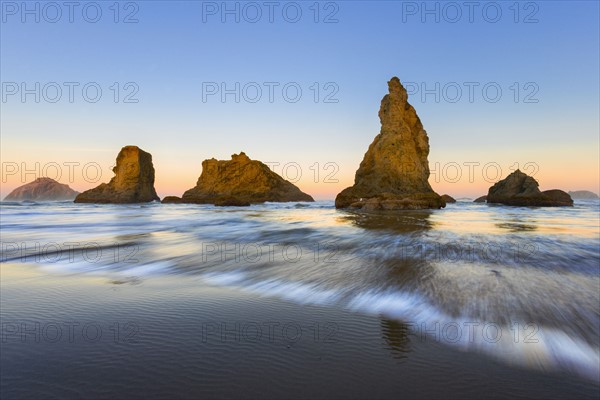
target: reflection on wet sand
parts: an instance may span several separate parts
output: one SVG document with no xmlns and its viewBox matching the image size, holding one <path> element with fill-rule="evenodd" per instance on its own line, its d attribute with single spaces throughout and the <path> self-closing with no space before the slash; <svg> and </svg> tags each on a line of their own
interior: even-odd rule
<svg viewBox="0 0 600 400">
<path fill-rule="evenodd" d="M 490 347 L 481 334 L 472 342 L 444 342 L 473 352 L 484 351 L 504 359 L 506 354 L 520 356 L 519 363 L 539 367 L 574 371 L 587 377 L 598 373 L 598 264 L 598 203 L 585 207 L 557 210 L 499 207 L 483 207 L 469 203 L 457 203 L 452 209 L 388 213 L 340 211 L 333 208 L 333 203 L 315 203 L 301 208 L 291 204 L 268 204 L 232 210 L 210 207 L 152 204 L 145 208 L 124 206 L 77 207 L 67 204 L 2 206 L 2 260 L 39 265 L 42 270 L 99 276 L 115 291 L 146 286 L 150 276 L 186 275 L 191 281 L 213 286 L 224 286 L 304 304 L 316 304 L 366 313 L 406 322 L 411 328 L 458 323 L 496 324 L 506 333 L 498 344 Z M 399 322 L 387 321 L 381 324 L 386 338 L 399 355 L 407 348 L 406 327 Z M 510 340 L 515 324 L 540 326 L 539 345 L 526 347 Z"/>
<path fill-rule="evenodd" d="M 435 223 L 430 218 L 434 211 L 427 210 L 404 211 L 380 213 L 374 212 L 344 211 L 339 212 L 341 215 L 337 217 L 339 222 L 348 223 L 361 228 L 373 230 L 390 230 L 399 233 L 407 233 L 424 231 L 435 228 Z"/>
<path fill-rule="evenodd" d="M 521 223 L 517 223 L 507 222 L 505 223 L 500 223 L 496 224 L 497 227 L 501 229 L 505 229 L 509 231 L 510 232 L 519 232 L 534 231 L 538 229 L 539 228 L 535 225 Z"/>
<path fill-rule="evenodd" d="M 503 221 L 495 223 L 495 226 L 503 230 L 507 230 L 510 232 L 521 232 L 536 231 L 538 228 L 537 220 L 533 219 L 524 219 L 520 217 L 515 216 L 508 219 L 505 218 Z"/>
<path fill-rule="evenodd" d="M 380 321 L 382 338 L 386 340 L 387 346 L 393 357 L 397 359 L 406 359 L 411 351 L 409 334 L 410 330 L 408 325 L 402 322 L 396 320 L 392 320 L 381 317 Z"/>
</svg>

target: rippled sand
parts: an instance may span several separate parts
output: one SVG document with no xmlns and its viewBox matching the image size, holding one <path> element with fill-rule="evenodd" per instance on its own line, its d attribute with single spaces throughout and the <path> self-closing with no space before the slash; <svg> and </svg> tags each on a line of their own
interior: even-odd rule
<svg viewBox="0 0 600 400">
<path fill-rule="evenodd" d="M 3 398 L 296 398 L 483 398 L 595 398 L 598 385 L 577 378 L 510 367 L 473 353 L 460 352 L 412 331 L 408 325 L 398 320 L 345 311 L 339 308 L 308 306 L 210 285 L 198 277 L 152 276 L 130 281 L 114 281 L 105 277 L 76 274 L 49 274 L 45 271 L 16 264 L 3 264 L 1 269 L 3 338 L 0 359 L 2 374 L 0 390 Z"/>
<path fill-rule="evenodd" d="M 192 284 L 199 301 L 212 304 L 211 318 L 222 311 L 217 307 L 238 307 L 250 315 L 276 305 L 273 311 L 280 315 L 280 307 L 302 313 L 334 313 L 354 322 L 347 328 L 358 335 L 352 339 L 356 362 L 362 362 L 360 331 L 376 324 L 378 336 L 386 328 L 406 334 L 389 339 L 389 348 L 402 348 L 401 343 L 411 343 L 408 352 L 392 352 L 392 358 L 413 360 L 411 335 L 429 343 L 422 351 L 461 352 L 442 362 L 456 362 L 463 371 L 469 363 L 526 368 L 533 377 L 542 372 L 562 383 L 579 378 L 598 386 L 600 311 L 600 201 L 583 201 L 570 208 L 516 208 L 459 202 L 443 210 L 372 214 L 335 210 L 331 202 L 274 204 L 237 208 L 171 204 L 116 205 L 32 204 L 3 203 L 1 209 L 3 270 L 10 263 L 12 271 L 39 271 L 50 282 L 55 294 L 41 294 L 33 283 L 44 279 L 15 281 L 32 302 L 12 305 L 14 316 L 44 317 L 35 309 L 53 297 L 57 311 L 70 304 L 82 303 L 97 290 L 69 295 L 61 283 L 84 279 L 96 279 L 100 288 L 111 287 L 97 302 L 110 310 L 84 311 L 79 316 L 88 320 L 98 312 L 118 310 L 124 300 L 114 293 L 132 294 L 128 307 L 133 315 L 171 305 L 174 316 L 182 307 L 181 318 L 188 318 L 205 309 L 197 304 L 192 313 L 179 293 Z M 474 384 L 468 377 L 456 377 L 456 393 L 469 393 Z M 214 301 L 206 300 L 207 287 L 212 287 Z M 169 312 L 163 309 L 157 319 L 171 318 Z M 158 347 L 164 338 L 157 336 L 151 345 Z M 429 370 L 436 361 L 434 356 L 425 364 Z M 229 301 L 232 293 L 244 301 Z M 7 308 L 4 301 L 2 311 L 4 321 Z M 370 321 L 364 326 L 353 321 Z M 529 390 L 540 389 L 533 383 Z M 198 325 L 197 319 L 187 323 Z"/>
</svg>

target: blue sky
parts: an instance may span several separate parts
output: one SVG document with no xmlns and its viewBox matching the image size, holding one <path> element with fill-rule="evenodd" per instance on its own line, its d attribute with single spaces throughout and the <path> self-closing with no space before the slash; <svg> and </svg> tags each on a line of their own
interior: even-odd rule
<svg viewBox="0 0 600 400">
<path fill-rule="evenodd" d="M 465 2 L 342 1 L 330 2 L 274 2 L 273 23 L 264 2 L 226 2 L 229 9 L 239 8 L 239 23 L 230 13 L 222 23 L 223 2 L 179 1 L 151 1 L 121 2 L 116 24 L 114 1 L 98 2 L 103 15 L 93 24 L 95 6 L 80 2 L 69 23 L 68 8 L 57 2 L 63 15 L 54 24 L 55 9 L 46 2 L 27 2 L 29 8 L 40 7 L 39 23 L 33 14 L 23 15 L 22 2 L 2 2 L 0 69 L 3 93 L 1 107 L 2 161 L 23 165 L 94 161 L 103 167 L 102 182 L 111 179 L 110 168 L 120 147 L 133 143 L 154 154 L 158 195 L 179 195 L 194 184 L 201 171 L 201 160 L 212 157 L 223 159 L 243 150 L 252 158 L 277 163 L 276 173 L 288 162 L 299 166 L 303 176 L 296 184 L 317 198 L 331 198 L 350 183 L 367 147 L 379 131 L 378 110 L 388 79 L 396 74 L 403 83 L 434 89 L 439 82 L 439 102 L 433 94 L 412 93 L 409 99 L 418 112 L 431 140 L 430 164 L 441 166 L 478 162 L 472 182 L 464 176 L 456 182 L 446 177 L 429 179 L 437 191 L 460 196 L 484 194 L 492 183 L 482 177 L 481 166 L 492 162 L 501 166 L 504 177 L 515 164 L 536 163 L 541 188 L 598 190 L 599 140 L 599 1 L 481 2 L 475 2 L 471 22 Z M 52 88 L 36 103 L 33 95 L 6 94 L 24 81 L 29 89 L 55 82 L 61 86 L 64 94 L 55 104 L 46 100 L 53 95 Z M 240 84 L 240 102 L 231 94 L 226 96 L 202 94 L 213 83 L 231 89 Z M 103 90 L 97 103 L 86 102 L 80 88 L 91 81 Z M 2 197 L 24 181 L 22 175 L 3 176 Z M 286 85 L 303 90 L 298 102 L 287 101 L 281 89 Z M 68 183 L 63 173 L 62 180 L 80 191 L 95 186 L 79 177 Z M 66 82 L 77 82 L 72 103 L 68 101 Z M 123 96 L 136 90 L 137 103 L 124 103 Z M 270 103 L 265 82 L 273 82 L 274 96 Z M 249 22 L 258 6 L 263 16 L 255 23 Z M 257 103 L 252 101 L 256 84 L 263 90 Z M 468 81 L 474 85 L 473 101 L 468 101 Z M 138 23 L 123 23 L 125 16 L 131 13 Z M 492 102 L 496 87 L 503 91 L 497 102 Z M 298 22 L 292 23 L 297 8 L 303 12 Z M 322 178 L 335 169 L 333 183 Z M 462 89 L 462 98 L 456 100 L 456 86 Z M 338 166 L 327 171 L 323 166 L 329 162 Z M 423 14 L 424 7 L 440 12 Z M 481 88 L 491 88 L 487 99 Z M 338 22 L 324 23 L 327 15 Z M 118 86 L 119 102 L 113 99 Z M 321 173 L 315 177 L 315 162 Z M 320 95 L 315 103 L 316 86 Z"/>
</svg>

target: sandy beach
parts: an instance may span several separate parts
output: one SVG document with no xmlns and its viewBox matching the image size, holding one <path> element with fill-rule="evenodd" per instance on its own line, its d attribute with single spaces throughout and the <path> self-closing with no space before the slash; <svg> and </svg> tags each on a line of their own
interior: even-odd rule
<svg viewBox="0 0 600 400">
<path fill-rule="evenodd" d="M 458 351 L 412 332 L 400 321 L 365 315 L 329 307 L 302 305 L 213 286 L 194 276 L 177 276 L 118 281 L 103 276 L 49 273 L 34 265 L 4 263 L 1 268 L 2 296 L 2 393 L 11 398 L 111 398 L 116 391 L 124 398 L 308 398 L 541 398 L 597 398 L 599 385 L 569 375 L 528 370 L 509 366 L 482 355 Z"/>
</svg>

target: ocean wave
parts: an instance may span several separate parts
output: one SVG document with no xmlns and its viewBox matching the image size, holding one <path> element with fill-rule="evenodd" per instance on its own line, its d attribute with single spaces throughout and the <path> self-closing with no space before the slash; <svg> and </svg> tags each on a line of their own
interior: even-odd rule
<svg viewBox="0 0 600 400">
<path fill-rule="evenodd" d="M 202 276 L 210 284 L 241 288 L 262 296 L 274 296 L 301 304 L 310 304 L 326 306 L 336 305 L 357 312 L 380 315 L 407 323 L 413 334 L 465 350 L 478 351 L 508 363 L 544 370 L 564 370 L 597 382 L 600 374 L 600 349 L 559 329 L 528 322 L 515 320 L 508 324 L 476 319 L 463 315 L 449 315 L 417 293 L 372 290 L 356 294 L 350 294 L 343 290 L 321 290 L 318 285 L 295 282 L 287 282 L 271 279 L 261 282 L 252 282 L 242 270 L 224 273 L 210 273 Z"/>
<path fill-rule="evenodd" d="M 199 276 L 214 285 L 234 287 L 295 302 L 334 306 L 376 315 L 386 315 L 412 324 L 418 334 L 434 326 L 450 327 L 472 323 L 495 324 L 505 334 L 494 344 L 480 336 L 472 341 L 443 336 L 440 341 L 469 350 L 487 352 L 496 357 L 522 365 L 569 370 L 587 376 L 598 373 L 600 254 L 600 229 L 598 225 L 598 201 L 560 210 L 482 206 L 475 203 L 460 202 L 445 210 L 392 213 L 364 213 L 335 210 L 332 202 L 264 204 L 238 208 L 154 203 L 143 205 L 80 205 L 71 203 L 25 204 L 2 203 L 0 261 L 38 265 L 48 271 L 108 275 L 119 281 L 130 279 L 137 282 L 149 276 L 181 274 Z M 533 324 L 538 330 L 535 343 L 510 340 L 514 324 Z"/>
</svg>

